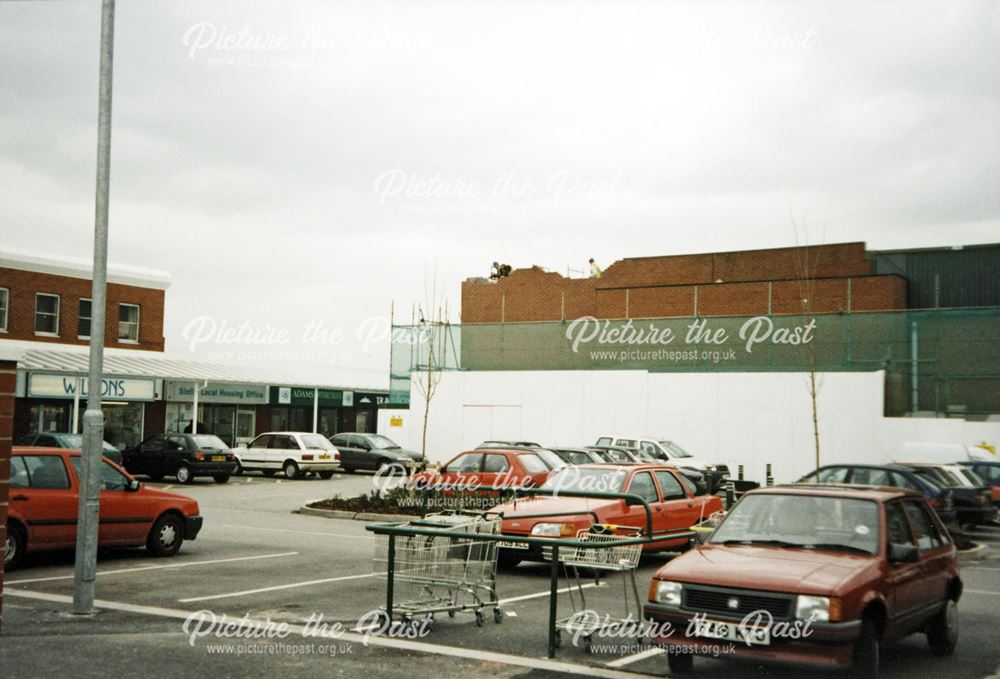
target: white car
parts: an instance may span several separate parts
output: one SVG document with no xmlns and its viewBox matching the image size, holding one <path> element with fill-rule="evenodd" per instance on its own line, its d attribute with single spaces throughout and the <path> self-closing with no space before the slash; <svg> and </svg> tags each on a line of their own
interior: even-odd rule
<svg viewBox="0 0 1000 679">
<path fill-rule="evenodd" d="M 303 432 L 270 432 L 259 435 L 245 447 L 236 447 L 231 451 L 236 455 L 238 463 L 236 474 L 257 470 L 268 476 L 272 476 L 281 470 L 287 478 L 294 479 L 308 473 L 316 473 L 323 479 L 330 479 L 335 471 L 340 468 L 340 453 L 327 438 L 320 434 Z"/>
<path fill-rule="evenodd" d="M 714 473 L 721 479 L 730 477 L 728 465 L 710 463 L 693 456 L 676 443 L 666 439 L 655 437 L 617 436 L 602 436 L 597 440 L 596 446 L 621 448 L 632 451 L 638 451 L 653 459 L 662 460 L 681 468 L 692 469 L 703 473 L 708 472 Z"/>
</svg>

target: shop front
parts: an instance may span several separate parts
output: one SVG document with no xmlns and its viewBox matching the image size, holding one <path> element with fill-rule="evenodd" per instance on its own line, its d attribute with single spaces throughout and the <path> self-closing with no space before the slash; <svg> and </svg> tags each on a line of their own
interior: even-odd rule
<svg viewBox="0 0 1000 679">
<path fill-rule="evenodd" d="M 342 431 L 375 432 L 377 425 L 377 407 L 388 398 L 386 393 L 360 392 L 351 390 L 296 387 L 286 386 L 272 386 L 270 390 L 270 431 L 316 431 L 328 437 Z"/>
<path fill-rule="evenodd" d="M 167 432 L 191 432 L 196 387 L 198 406 L 198 431 L 214 434 L 231 446 L 247 444 L 256 434 L 257 413 L 258 407 L 268 404 L 268 389 L 266 385 L 252 384 L 222 384 L 167 380 L 164 387 L 164 397 L 166 401 L 166 412 L 165 427 Z"/>
<path fill-rule="evenodd" d="M 79 432 L 89 387 L 87 378 L 78 375 L 47 373 L 28 373 L 23 386 L 23 398 L 18 399 L 15 412 L 15 438 L 34 432 Z M 158 398 L 160 380 L 153 379 L 105 377 L 102 381 L 102 408 L 105 414 L 105 440 L 120 449 L 135 445 L 143 439 L 145 406 Z"/>
</svg>

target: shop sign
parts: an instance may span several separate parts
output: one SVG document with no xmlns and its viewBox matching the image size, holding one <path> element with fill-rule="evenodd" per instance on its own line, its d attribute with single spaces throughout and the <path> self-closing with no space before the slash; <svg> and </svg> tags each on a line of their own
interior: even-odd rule
<svg viewBox="0 0 1000 679">
<path fill-rule="evenodd" d="M 390 422 L 389 420 L 390 427 L 398 428 L 403 426 L 403 418 L 398 416 L 390 417 Z"/>
<path fill-rule="evenodd" d="M 209 382 L 207 386 L 202 386 L 199 390 L 199 403 L 256 405 L 268 403 L 268 394 L 266 385 L 246 384 L 214 384 Z M 194 383 L 187 381 L 166 381 L 165 386 L 165 400 L 173 402 L 193 402 L 194 390 Z"/>
<path fill-rule="evenodd" d="M 312 406 L 316 397 L 315 390 L 311 388 L 289 387 L 271 387 L 271 404 L 284 405 Z M 319 389 L 318 398 L 318 406 L 325 407 L 351 405 L 345 401 L 346 394 L 352 393 L 329 389 Z"/>
<path fill-rule="evenodd" d="M 32 398 L 44 398 L 75 399 L 79 388 L 79 396 L 82 400 L 88 396 L 88 379 L 70 375 L 38 374 L 30 374 L 27 395 Z M 125 401 L 150 401 L 156 398 L 155 381 L 150 379 L 117 378 L 110 377 L 102 379 L 101 395 L 103 399 Z"/>
</svg>

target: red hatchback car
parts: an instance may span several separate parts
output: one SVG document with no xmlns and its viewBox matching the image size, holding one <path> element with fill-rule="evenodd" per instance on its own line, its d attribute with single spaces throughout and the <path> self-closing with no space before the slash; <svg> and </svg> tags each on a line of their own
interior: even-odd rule
<svg viewBox="0 0 1000 679">
<path fill-rule="evenodd" d="M 853 486 L 794 485 L 750 491 L 736 504 L 707 543 L 667 564 L 654 576 L 644 613 L 658 628 L 649 635 L 654 643 L 667 647 L 670 670 L 675 674 L 692 670 L 694 654 L 821 668 L 852 668 L 852 677 L 878 677 L 880 645 L 916 633 L 925 633 L 933 654 L 953 654 L 958 640 L 957 603 L 962 593 L 955 544 L 922 495 L 907 489 Z"/>
<path fill-rule="evenodd" d="M 27 552 L 71 548 L 75 546 L 82 458 L 77 450 L 15 447 L 12 452 L 7 529 L 4 558 L 6 568 L 15 568 Z M 144 487 L 121 468 L 104 458 L 101 465 L 102 488 L 100 502 L 99 547 L 130 547 L 144 545 L 154 556 L 171 556 L 177 553 L 185 539 L 194 541 L 202 526 L 198 503 L 186 496 Z"/>
<path fill-rule="evenodd" d="M 459 454 L 443 466 L 437 472 L 427 471 L 413 477 L 412 484 L 418 487 L 442 485 L 456 487 L 460 489 L 475 486 L 489 486 L 497 488 L 512 488 L 542 485 L 550 474 L 550 469 L 534 451 L 525 449 L 478 449 Z"/>
</svg>

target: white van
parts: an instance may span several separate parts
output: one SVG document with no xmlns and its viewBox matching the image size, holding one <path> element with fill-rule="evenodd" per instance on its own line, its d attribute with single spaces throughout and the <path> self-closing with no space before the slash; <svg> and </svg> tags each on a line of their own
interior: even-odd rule
<svg viewBox="0 0 1000 679">
<path fill-rule="evenodd" d="M 998 457 L 981 447 L 956 444 L 920 442 L 906 442 L 899 453 L 889 455 L 892 460 L 898 462 L 906 462 L 940 464 L 950 464 L 963 461 L 998 461 Z"/>
<path fill-rule="evenodd" d="M 710 463 L 692 455 L 675 442 L 661 437 L 647 437 L 623 436 L 603 436 L 598 439 L 595 445 L 600 446 L 622 448 L 633 451 L 638 451 L 655 459 L 663 460 L 681 468 L 687 468 L 696 470 L 700 472 L 714 472 L 721 478 L 728 478 L 730 474 L 727 465 Z"/>
</svg>

